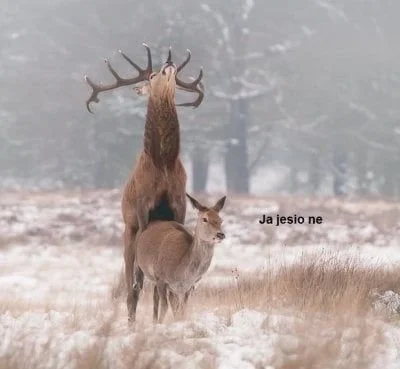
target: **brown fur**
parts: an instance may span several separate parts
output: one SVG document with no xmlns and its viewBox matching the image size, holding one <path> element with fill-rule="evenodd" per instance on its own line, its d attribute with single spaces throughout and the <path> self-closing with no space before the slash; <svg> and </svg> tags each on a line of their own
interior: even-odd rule
<svg viewBox="0 0 400 369">
<path fill-rule="evenodd" d="M 151 220 L 161 219 L 175 221 L 183 224 L 185 220 L 186 208 L 185 190 L 186 186 L 186 173 L 179 157 L 180 144 L 179 123 L 175 105 L 175 72 L 164 73 L 165 69 L 174 67 L 166 65 L 149 81 L 149 90 L 150 94 L 147 107 L 147 113 L 144 138 L 144 148 L 140 155 L 135 168 L 126 185 L 123 193 L 122 204 L 123 219 L 125 224 L 124 241 L 125 276 L 128 289 L 127 303 L 129 318 L 134 319 L 133 311 L 138 299 L 138 289 L 140 285 L 140 279 L 137 286 L 133 286 L 133 268 L 135 257 L 135 238 L 138 232 L 144 231 Z"/>
<path fill-rule="evenodd" d="M 221 230 L 222 221 L 218 213 L 224 205 L 225 197 L 219 200 L 215 206 L 211 208 L 204 207 L 194 199 L 188 196 L 192 204 L 199 212 L 194 236 L 182 225 L 174 221 L 153 221 L 144 232 L 138 237 L 137 252 L 137 257 L 135 261 L 135 274 L 136 282 L 142 287 L 145 276 L 155 284 L 153 300 L 154 304 L 153 311 L 153 322 L 163 321 L 168 308 L 168 298 L 175 316 L 183 314 L 189 296 L 195 285 L 209 268 L 214 253 L 214 245 L 225 237 Z M 160 301 L 161 305 L 160 317 L 157 315 Z"/>
</svg>

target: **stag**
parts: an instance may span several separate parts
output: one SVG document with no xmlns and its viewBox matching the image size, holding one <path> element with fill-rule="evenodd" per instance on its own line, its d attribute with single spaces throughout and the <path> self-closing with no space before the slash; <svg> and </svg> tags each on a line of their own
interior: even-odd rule
<svg viewBox="0 0 400 369">
<path fill-rule="evenodd" d="M 181 223 L 173 221 L 153 221 L 144 232 L 138 236 L 137 255 L 135 262 L 135 277 L 139 277 L 138 285 L 140 290 L 143 286 L 144 276 L 154 284 L 153 301 L 153 322 L 162 322 L 168 310 L 168 299 L 175 318 L 185 314 L 185 308 L 190 294 L 195 284 L 199 282 L 208 269 L 212 260 L 215 244 L 223 240 L 225 236 L 221 229 L 222 221 L 219 214 L 224 205 L 226 197 L 222 197 L 212 208 L 204 206 L 191 196 L 187 195 L 193 207 L 199 211 L 193 236 Z"/>
<path fill-rule="evenodd" d="M 167 59 L 158 72 L 153 72 L 151 51 L 147 45 L 143 44 L 147 52 L 147 67 L 143 69 L 122 52 L 120 51 L 121 56 L 138 72 L 138 76 L 131 78 L 123 78 L 117 73 L 108 60 L 106 60 L 107 67 L 115 79 L 115 83 L 108 85 L 96 84 L 86 76 L 85 79 L 92 89 L 92 93 L 86 103 L 87 109 L 91 112 L 90 103 L 99 102 L 98 93 L 110 90 L 123 86 L 134 85 L 144 81 L 144 84 L 133 87 L 138 94 L 148 94 L 147 110 L 144 137 L 144 147 L 130 176 L 124 188 L 122 199 L 122 213 L 125 226 L 124 233 L 124 248 L 125 276 L 128 293 L 126 301 L 127 305 L 129 322 L 134 321 L 141 281 L 141 275 L 135 276 L 136 283 L 134 283 L 135 240 L 138 234 L 144 231 L 150 222 L 155 220 L 174 221 L 184 224 L 186 212 L 186 173 L 179 156 L 180 150 L 180 134 L 179 123 L 176 106 L 187 106 L 198 107 L 203 100 L 204 92 L 201 80 L 203 75 L 202 68 L 197 78 L 190 82 L 185 82 L 178 78 L 178 74 L 190 62 L 191 54 L 187 49 L 187 56 L 183 63 L 177 67 L 172 61 L 170 48 Z M 175 105 L 175 96 L 176 88 L 189 92 L 195 92 L 198 96 L 194 101 Z"/>
</svg>

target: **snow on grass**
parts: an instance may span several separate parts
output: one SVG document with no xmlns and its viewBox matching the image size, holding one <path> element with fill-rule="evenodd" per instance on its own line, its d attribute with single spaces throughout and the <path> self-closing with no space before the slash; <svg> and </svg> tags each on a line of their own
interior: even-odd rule
<svg viewBox="0 0 400 369">
<path fill-rule="evenodd" d="M 144 368 L 148 367 L 169 368 L 269 368 L 290 368 L 299 365 L 322 365 L 329 363 L 329 367 L 346 368 L 377 367 L 383 363 L 389 364 L 393 356 L 393 338 L 399 338 L 398 330 L 392 331 L 387 340 L 383 339 L 381 330 L 385 328 L 384 323 L 352 322 L 338 319 L 331 321 L 320 319 L 303 319 L 277 314 L 269 314 L 253 310 L 243 309 L 233 314 L 230 320 L 211 313 L 195 315 L 192 320 L 162 325 L 148 326 L 135 332 L 127 329 L 115 330 L 111 327 L 105 334 L 91 327 L 69 329 L 69 315 L 51 311 L 42 315 L 33 313 L 25 314 L 16 319 L 5 313 L 0 318 L 0 333 L 4 338 L 0 345 L 0 363 L 14 362 L 15 367 L 30 366 L 36 357 L 42 358 L 39 368 L 87 368 L 91 367 L 112 368 Z M 12 353 L 18 353 L 18 358 L 12 357 Z"/>
<path fill-rule="evenodd" d="M 207 275 L 200 283 L 190 301 L 188 315 L 184 321 L 175 321 L 169 313 L 165 324 L 155 325 L 151 324 L 152 300 L 151 290 L 147 285 L 138 306 L 138 321 L 136 327 L 128 328 L 126 318 L 125 294 L 121 272 L 123 268 L 122 227 L 119 191 L 65 192 L 43 193 L 11 192 L 0 195 L 0 368 L 11 368 L 245 368 L 397 368 L 400 364 L 400 333 L 396 308 L 385 314 L 373 309 L 374 303 L 369 290 L 376 289 L 376 296 L 397 297 L 400 254 L 399 244 L 400 204 L 381 201 L 347 201 L 325 198 L 229 198 L 222 214 L 227 239 L 216 247 L 213 263 Z M 282 215 L 324 216 L 322 225 L 286 225 L 278 227 L 258 224 L 261 214 L 275 216 L 277 212 Z M 194 226 L 195 212 L 188 207 L 188 227 Z"/>
</svg>

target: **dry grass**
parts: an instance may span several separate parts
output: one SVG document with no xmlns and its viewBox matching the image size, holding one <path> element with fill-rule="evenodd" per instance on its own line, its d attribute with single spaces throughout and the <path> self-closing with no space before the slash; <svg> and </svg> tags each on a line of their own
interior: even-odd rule
<svg viewBox="0 0 400 369">
<path fill-rule="evenodd" d="M 303 313 L 321 313 L 346 314 L 356 316 L 363 316 L 370 313 L 371 303 L 370 292 L 374 289 L 381 291 L 392 290 L 396 292 L 400 290 L 400 268 L 391 268 L 380 266 L 363 266 L 357 259 L 349 257 L 341 258 L 339 252 L 303 256 L 300 261 L 292 265 L 283 265 L 277 269 L 271 268 L 267 271 L 256 276 L 252 275 L 242 275 L 236 270 L 232 270 L 232 282 L 227 286 L 207 286 L 199 289 L 192 300 L 193 305 L 208 307 L 212 306 L 217 307 L 225 306 L 230 309 L 251 308 L 269 311 L 276 309 L 283 309 Z"/>
<path fill-rule="evenodd" d="M 384 332 L 382 327 L 364 320 L 358 319 L 352 321 L 345 319 L 324 320 L 323 324 L 317 320 L 311 319 L 307 319 L 301 322 L 297 322 L 294 326 L 298 343 L 293 348 L 282 340 L 276 342 L 275 349 L 280 356 L 280 360 L 274 366 L 278 369 L 318 369 L 322 368 L 329 369 L 366 369 L 376 367 L 376 363 L 380 360 L 379 355 L 384 353 L 385 345 Z"/>
<path fill-rule="evenodd" d="M 121 296 L 126 294 L 125 272 L 123 268 L 121 268 L 121 270 L 118 276 L 114 281 L 111 288 L 111 298 L 114 300 L 120 298 Z"/>
<path fill-rule="evenodd" d="M 242 359 L 257 368 L 295 369 L 300 368 L 308 369 L 327 368 L 366 369 L 372 367 L 382 353 L 387 342 L 384 335 L 385 319 L 372 311 L 369 292 L 376 288 L 381 291 L 398 288 L 400 269 L 385 269 L 381 267 L 362 266 L 356 259 L 342 259 L 339 254 L 324 253 L 313 257 L 304 257 L 293 265 L 287 265 L 256 275 L 243 275 L 237 270 L 232 271 L 230 284 L 223 286 L 202 286 L 197 289 L 191 299 L 189 309 L 191 316 L 204 311 L 215 311 L 223 323 L 223 331 L 218 333 L 194 320 L 179 328 L 162 328 L 150 324 L 151 294 L 149 289 L 139 302 L 138 321 L 146 321 L 130 332 L 126 327 L 124 282 L 122 272 L 111 287 L 108 305 L 73 309 L 67 322 L 61 327 L 67 335 L 87 330 L 86 321 L 92 321 L 90 340 L 83 345 L 78 343 L 66 353 L 67 357 L 60 356 L 62 345 L 57 337 L 58 331 L 39 347 L 32 338 L 28 327 L 4 356 L 0 354 L 0 369 L 38 369 L 43 367 L 80 369 L 137 368 L 186 368 L 196 355 L 201 357 L 193 367 L 209 369 L 218 367 L 220 353 L 212 341 L 218 336 L 218 347 L 227 347 L 238 342 L 238 351 L 241 344 L 248 345 L 248 351 L 264 336 L 270 337 L 264 353 L 262 349 L 256 354 L 244 354 Z M 235 337 L 235 313 L 243 309 L 254 309 L 267 314 L 261 325 L 241 341 L 240 332 Z M 9 310 L 19 311 L 17 300 L 7 305 Z M 37 308 L 27 304 L 22 307 L 27 311 Z M 249 339 L 255 339 L 254 343 L 248 344 Z M 170 315 L 167 322 L 172 320 Z"/>
<path fill-rule="evenodd" d="M 30 237 L 26 234 L 21 234 L 19 235 L 13 235 L 9 236 L 5 235 L 0 235 L 0 250 L 2 249 L 6 249 L 16 244 L 27 244 Z"/>
</svg>

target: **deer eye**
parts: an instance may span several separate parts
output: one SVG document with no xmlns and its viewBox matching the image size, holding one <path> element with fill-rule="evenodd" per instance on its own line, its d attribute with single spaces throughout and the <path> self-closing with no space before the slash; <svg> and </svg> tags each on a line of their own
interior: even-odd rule
<svg viewBox="0 0 400 369">
<path fill-rule="evenodd" d="M 149 79 L 151 80 L 152 78 L 156 76 L 156 73 L 153 73 L 151 74 Z"/>
<path fill-rule="evenodd" d="M 206 223 L 208 222 L 207 218 L 203 217 L 205 218 L 202 218 L 202 220 L 205 224 Z"/>
</svg>

